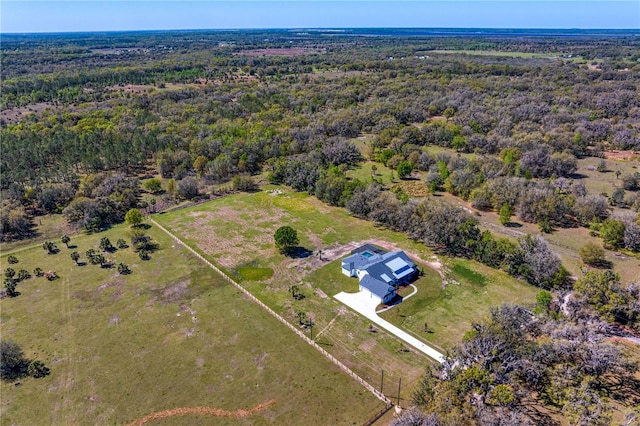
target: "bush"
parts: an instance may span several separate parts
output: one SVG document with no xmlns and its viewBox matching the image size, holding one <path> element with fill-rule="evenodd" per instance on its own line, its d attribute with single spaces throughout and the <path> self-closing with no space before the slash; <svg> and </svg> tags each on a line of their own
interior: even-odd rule
<svg viewBox="0 0 640 426">
<path fill-rule="evenodd" d="M 10 264 L 15 264 L 19 262 L 16 256 L 12 255 L 9 255 L 7 258 L 7 262 Z"/>
<path fill-rule="evenodd" d="M 131 271 L 126 263 L 120 262 L 117 266 L 118 273 L 122 275 L 130 274 L 131 272 Z"/>
<path fill-rule="evenodd" d="M 190 200 L 194 198 L 198 195 L 198 186 L 197 182 L 194 178 L 190 177 L 186 177 L 178 182 L 177 189 L 179 196 L 185 199 Z"/>
<path fill-rule="evenodd" d="M 26 270 L 22 269 L 18 271 L 17 278 L 18 281 L 23 281 L 23 280 L 31 278 L 31 274 Z"/>
<path fill-rule="evenodd" d="M 162 190 L 162 184 L 159 178 L 153 178 L 151 179 L 150 179 L 144 183 L 144 188 L 148 191 L 152 193 L 156 193 Z"/>
<path fill-rule="evenodd" d="M 588 243 L 578 250 L 583 262 L 588 265 L 596 267 L 606 266 L 607 262 L 605 258 L 605 252 L 603 248 L 593 243 Z"/>
<path fill-rule="evenodd" d="M 235 176 L 232 180 L 232 186 L 234 190 L 249 192 L 257 190 L 257 185 L 254 181 L 250 176 Z"/>
<path fill-rule="evenodd" d="M 402 161 L 397 165 L 397 169 L 396 170 L 400 179 L 403 179 L 410 175 L 412 171 L 413 167 L 411 163 L 407 161 Z"/>
</svg>

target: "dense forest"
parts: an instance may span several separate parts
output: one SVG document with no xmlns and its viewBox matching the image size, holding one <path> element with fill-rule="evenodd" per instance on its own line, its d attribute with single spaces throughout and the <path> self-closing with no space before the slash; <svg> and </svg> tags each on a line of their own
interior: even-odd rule
<svg viewBox="0 0 640 426">
<path fill-rule="evenodd" d="M 122 221 L 132 207 L 154 212 L 185 200 L 205 199 L 226 190 L 253 190 L 260 181 L 281 184 L 313 194 L 328 204 L 344 207 L 354 215 L 403 232 L 445 254 L 474 259 L 547 290 L 575 288 L 576 305 L 560 311 L 562 303 L 540 302 L 543 319 L 536 320 L 516 306 L 494 311 L 489 322 L 479 324 L 441 370 L 427 373 L 424 390 L 415 397 L 416 406 L 435 414 L 429 419 L 415 412 L 426 424 L 498 423 L 502 410 L 510 410 L 521 425 L 536 418 L 521 411 L 525 394 L 533 392 L 542 403 L 577 410 L 576 401 L 596 401 L 582 411 L 566 414 L 578 424 L 589 424 L 589 416 L 607 411 L 593 395 L 609 390 L 612 380 L 624 387 L 631 365 L 608 346 L 601 348 L 610 358 L 583 365 L 585 371 L 570 371 L 585 343 L 602 344 L 588 335 L 595 323 L 613 322 L 639 330 L 639 283 L 621 283 L 615 272 L 594 269 L 576 282 L 541 236 L 529 236 L 513 241 L 481 229 L 472 213 L 427 194 L 447 192 L 480 210 L 499 212 L 501 222 L 508 225 L 512 216 L 537 226 L 544 233 L 563 228 L 585 227 L 602 238 L 603 247 L 636 256 L 640 248 L 640 171 L 622 174 L 609 168 L 606 153 L 640 151 L 640 39 L 623 31 L 599 34 L 534 34 L 434 35 L 356 31 L 340 33 L 281 31 L 239 32 L 152 32 L 107 34 L 3 35 L 0 108 L 2 239 L 6 241 L 34 237 L 37 216 L 60 213 L 72 225 L 94 233 Z M 349 172 L 366 161 L 391 170 L 392 179 L 420 179 L 426 195 L 420 197 L 384 183 L 380 177 L 354 178 Z M 616 173 L 616 189 L 610 193 L 589 191 L 577 169 L 579 159 L 599 157 L 598 173 Z M 599 267 L 605 263 L 599 245 L 584 251 L 585 263 Z M 560 391 L 552 376 L 565 373 L 567 391 Z M 560 346 L 574 336 L 589 340 L 570 348 Z M 448 406 L 425 389 L 452 396 Z"/>
</svg>

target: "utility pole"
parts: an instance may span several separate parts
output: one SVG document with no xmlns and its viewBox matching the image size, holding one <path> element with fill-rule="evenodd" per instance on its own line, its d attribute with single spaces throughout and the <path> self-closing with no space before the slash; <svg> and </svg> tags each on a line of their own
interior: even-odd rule
<svg viewBox="0 0 640 426">
<path fill-rule="evenodd" d="M 383 395 L 384 394 L 383 390 L 384 378 L 384 370 L 382 370 L 381 381 L 380 391 Z"/>
<path fill-rule="evenodd" d="M 400 407 L 400 398 L 401 382 L 401 376 L 399 380 L 398 391 L 397 402 L 397 406 Z"/>
<path fill-rule="evenodd" d="M 307 322 L 307 326 L 311 327 L 310 328 L 310 339 L 313 340 L 313 327 L 314 323 L 310 320 Z"/>
</svg>

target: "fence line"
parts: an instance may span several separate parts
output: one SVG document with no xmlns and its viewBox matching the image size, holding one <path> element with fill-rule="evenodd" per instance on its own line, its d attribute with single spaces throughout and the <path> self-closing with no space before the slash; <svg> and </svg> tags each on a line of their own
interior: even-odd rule
<svg viewBox="0 0 640 426">
<path fill-rule="evenodd" d="M 281 316 L 270 308 L 221 270 L 157 222 L 153 218 L 149 218 L 151 222 L 168 235 L 179 244 L 188 250 L 239 290 L 252 301 L 257 304 L 283 324 L 295 333 L 307 343 L 313 347 L 347 374 L 353 379 L 377 397 L 389 407 L 393 402 L 369 383 L 363 379 L 312 340 Z"/>
</svg>

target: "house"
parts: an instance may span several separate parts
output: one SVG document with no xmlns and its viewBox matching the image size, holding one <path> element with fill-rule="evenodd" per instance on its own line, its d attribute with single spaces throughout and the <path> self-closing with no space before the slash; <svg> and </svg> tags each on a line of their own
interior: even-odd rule
<svg viewBox="0 0 640 426">
<path fill-rule="evenodd" d="M 417 267 L 403 251 L 396 251 L 388 252 L 376 246 L 366 244 L 352 251 L 350 255 L 342 260 L 341 265 L 343 274 L 350 277 L 358 277 L 360 291 L 367 291 L 372 298 L 376 298 L 382 303 L 387 303 L 395 297 L 398 286 L 408 283 L 417 274 Z"/>
</svg>

